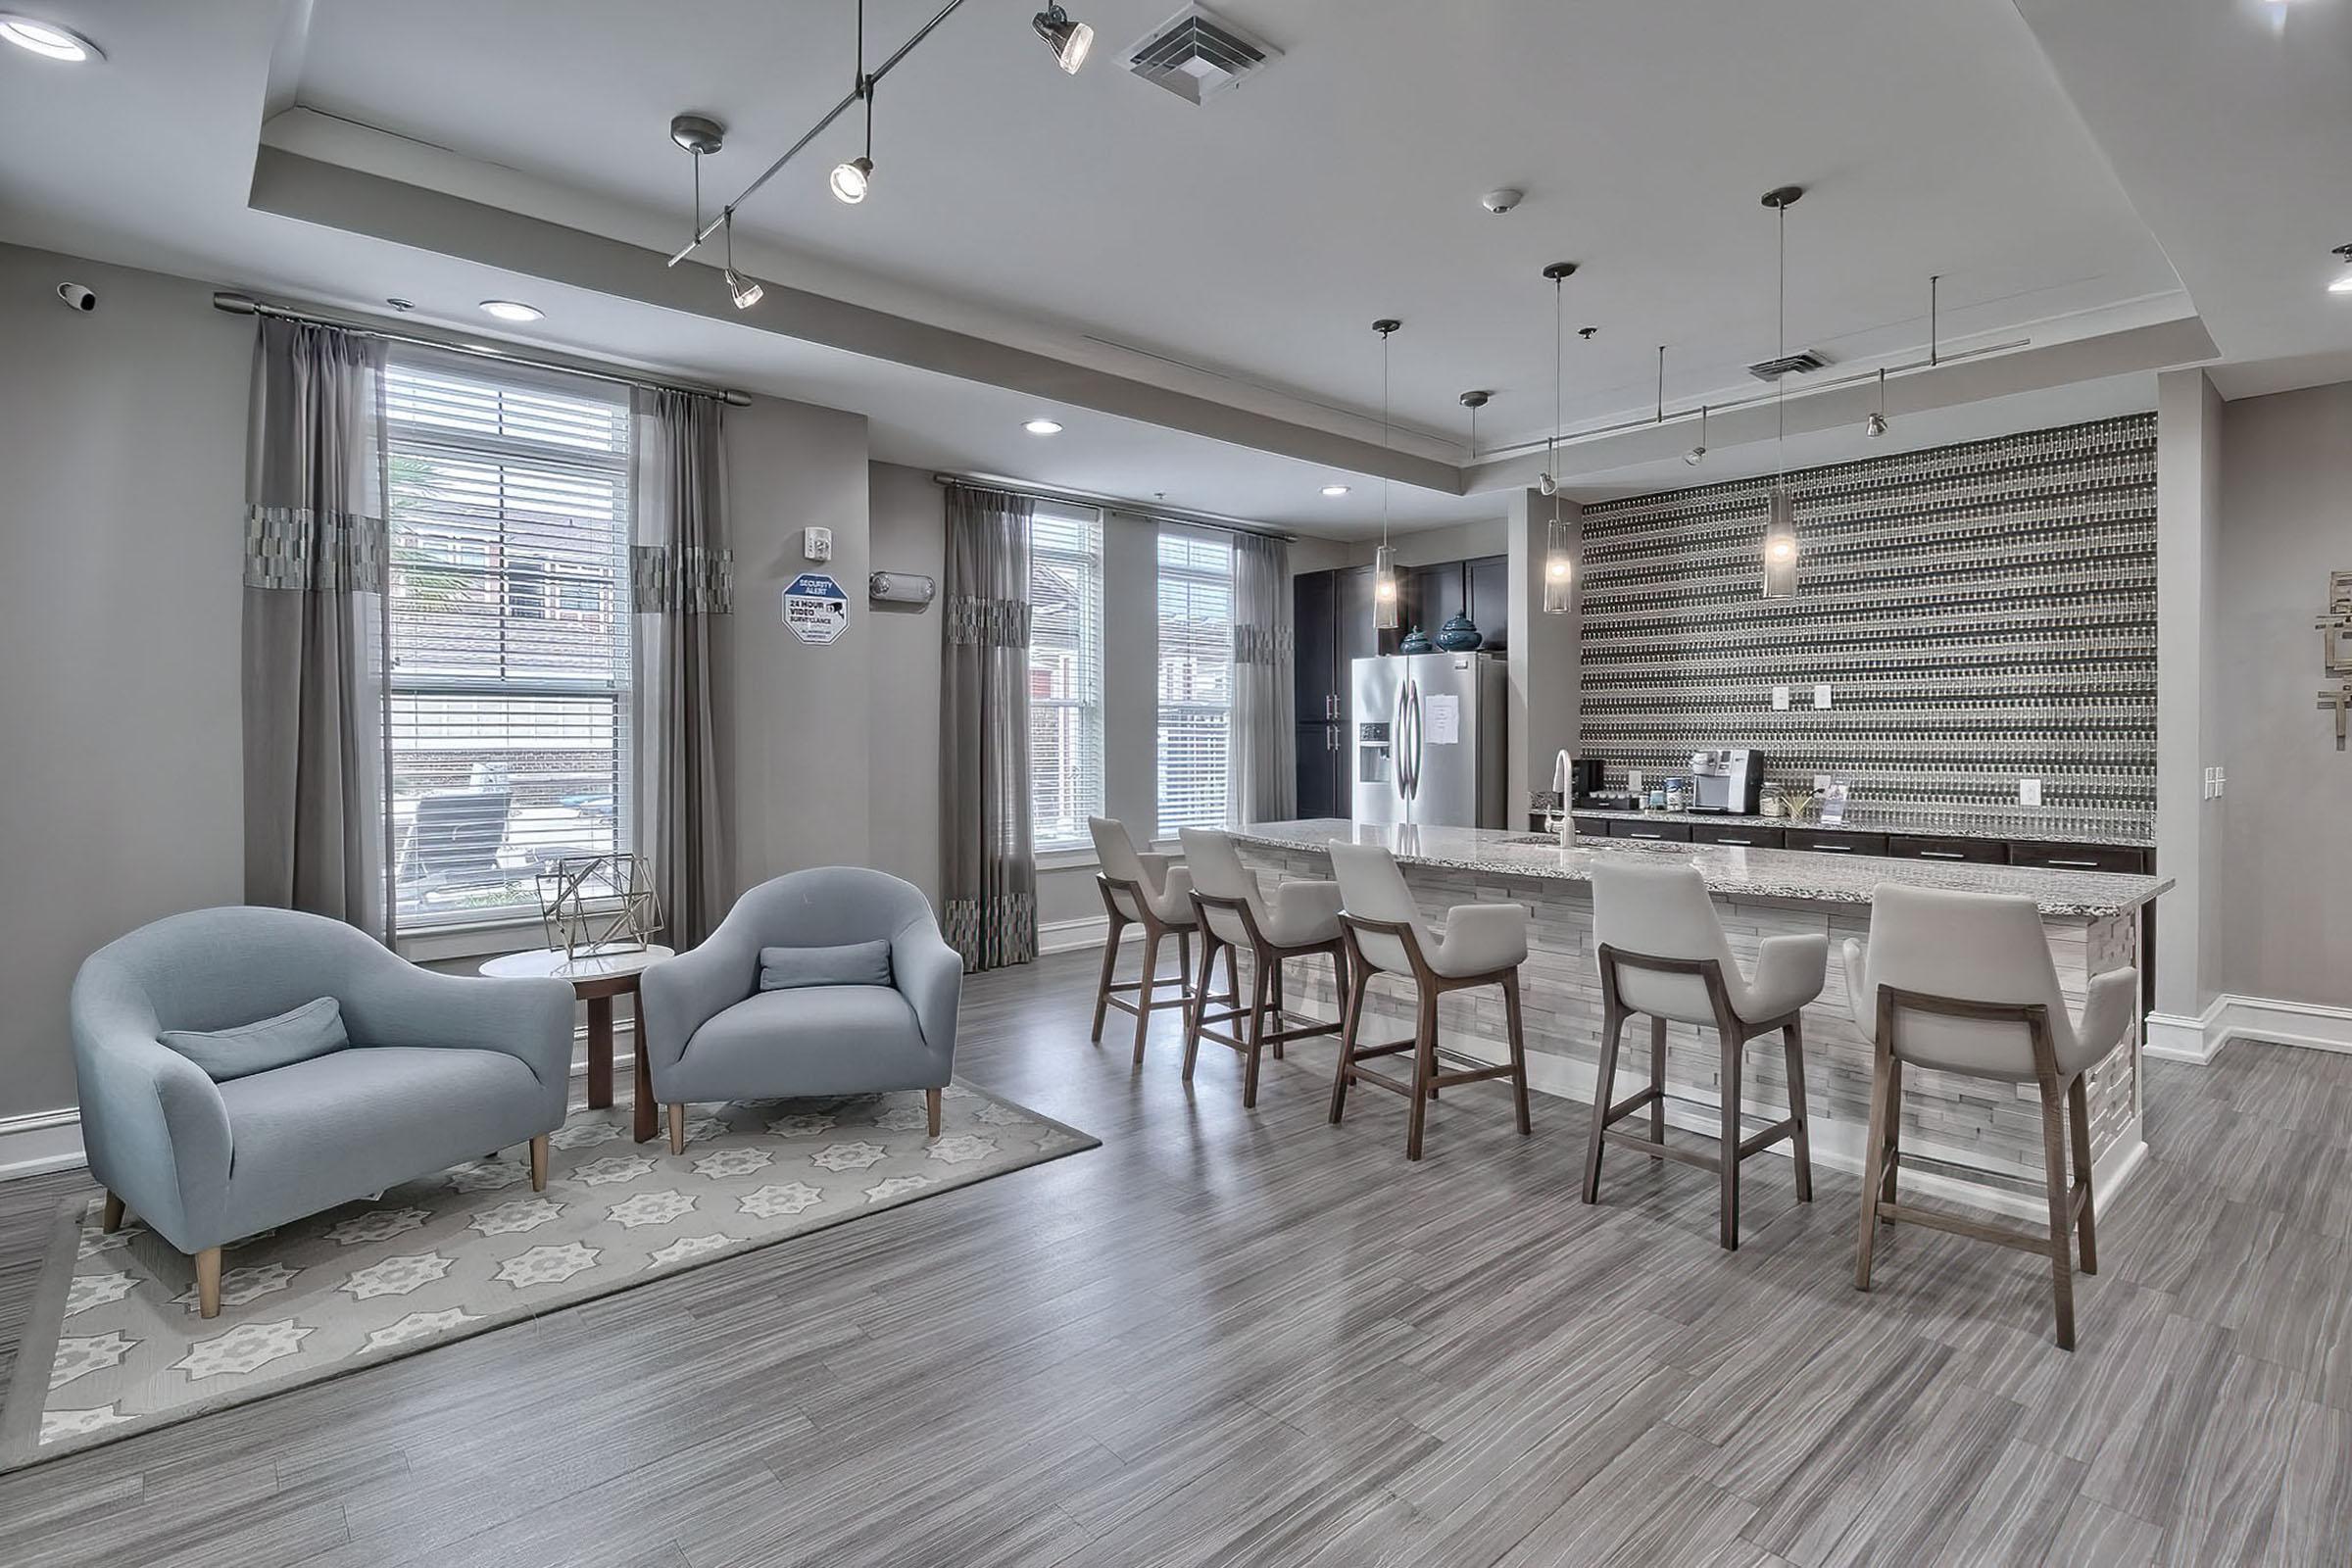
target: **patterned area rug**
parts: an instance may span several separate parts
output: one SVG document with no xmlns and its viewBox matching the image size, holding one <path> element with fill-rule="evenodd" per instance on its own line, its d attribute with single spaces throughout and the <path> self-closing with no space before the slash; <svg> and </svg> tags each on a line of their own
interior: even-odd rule
<svg viewBox="0 0 2352 1568">
<path fill-rule="evenodd" d="M 191 1263 L 130 1217 L 113 1236 L 100 1232 L 98 1199 L 66 1210 L 41 1278 L 0 1427 L 0 1469 L 8 1469 L 381 1362 L 720 1258 L 1098 1146 L 1099 1141 L 1024 1107 L 956 1083 L 944 1092 L 942 1136 L 929 1138 L 922 1093 L 722 1104 L 689 1120 L 686 1152 L 670 1156 L 665 1134 L 643 1146 L 630 1142 L 627 1107 L 575 1111 L 554 1138 L 546 1192 L 530 1191 L 526 1150 L 517 1148 L 257 1236 L 224 1251 L 221 1313 L 209 1322 L 198 1315 Z"/>
</svg>

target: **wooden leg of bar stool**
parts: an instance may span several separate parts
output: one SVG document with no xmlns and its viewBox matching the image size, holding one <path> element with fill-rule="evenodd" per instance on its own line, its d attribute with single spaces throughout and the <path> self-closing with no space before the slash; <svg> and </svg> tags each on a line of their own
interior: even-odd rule
<svg viewBox="0 0 2352 1568">
<path fill-rule="evenodd" d="M 1177 934 L 1179 949 L 1179 976 L 1180 996 L 1190 983 L 1191 975 L 1191 933 L 1186 930 L 1179 930 Z"/>
<path fill-rule="evenodd" d="M 1532 1134 L 1519 988 L 1518 969 L 1514 967 L 1502 982 L 1505 1017 L 1517 1131 L 1524 1136 Z"/>
<path fill-rule="evenodd" d="M 2046 1185 L 2050 1229 L 2048 1252 L 2052 1270 L 2057 1344 L 2061 1349 L 2075 1349 L 2070 1206 L 2063 1092 L 2055 1081 L 2046 1079 L 2040 1085 Z"/>
<path fill-rule="evenodd" d="M 1218 938 L 1204 926 L 1202 933 L 1200 969 L 1197 980 L 1191 980 L 1194 995 L 1184 1010 L 1185 1026 L 1185 1048 L 1182 1078 L 1188 1084 L 1193 1080 L 1209 985 L 1208 976 L 1213 969 L 1218 949 Z"/>
<path fill-rule="evenodd" d="M 1245 1109 L 1253 1108 L 1260 1068 L 1269 987 L 1278 983 L 1278 960 L 1272 959 L 1262 948 L 1253 952 L 1253 968 L 1251 1000 L 1248 1017 L 1248 1042 L 1243 1100 Z"/>
<path fill-rule="evenodd" d="M 1407 1160 L 1421 1159 L 1429 1082 L 1435 1071 L 1435 1042 L 1437 1026 L 1437 996 L 1428 984 L 1419 984 L 1418 989 L 1418 1021 L 1408 1132 Z"/>
<path fill-rule="evenodd" d="M 1343 1023 L 1337 1066 L 1328 1121 L 1336 1125 L 1342 1120 L 1361 1016 L 1368 990 L 1369 965 L 1343 962 L 1348 983 L 1342 1009 Z"/>
<path fill-rule="evenodd" d="M 1136 1023 L 1133 1050 L 1133 1064 L 1140 1067 L 1144 1059 L 1147 1034 L 1151 1018 L 1151 1003 L 1161 932 L 1156 924 L 1146 922 L 1142 965 L 1138 984 Z"/>
<path fill-rule="evenodd" d="M 1890 1057 L 1888 1061 L 1888 1082 L 1886 1094 L 1888 1110 L 1885 1131 L 1885 1152 L 1880 1195 L 1882 1201 L 1891 1204 L 1897 1201 L 1897 1179 L 1900 1156 L 1901 1118 L 1900 1112 L 1903 1075 L 1903 1063 Z M 1881 1221 L 1890 1229 L 1896 1222 L 1889 1215 Z"/>
<path fill-rule="evenodd" d="M 2094 1199 L 2090 1190 L 2093 1180 L 2084 1074 L 2078 1073 L 2069 1086 L 2067 1096 L 2073 1156 L 2073 1181 L 2084 1187 L 2078 1223 L 2081 1269 L 2085 1274 L 2097 1273 L 2094 1212 Z"/>
<path fill-rule="evenodd" d="M 1090 1039 L 1095 1043 L 1100 1043 L 1110 997 L 1116 961 L 1125 923 L 1114 914 L 1108 920 L 1101 973 Z"/>
<path fill-rule="evenodd" d="M 1666 1077 L 1667 1019 L 1653 1015 L 1651 1026 L 1650 1058 L 1650 1083 L 1659 1093 L 1649 1105 L 1649 1137 L 1652 1142 L 1663 1144 L 1665 1135 L 1665 1106 L 1663 1095 Z M 1652 1154 L 1652 1161 L 1662 1160 L 1665 1156 Z"/>
<path fill-rule="evenodd" d="M 1582 1200 L 1589 1204 L 1596 1203 L 1605 1139 L 1620 1042 L 1627 1014 L 1612 1004 L 1604 1004 L 1593 1099 L 1592 1124 L 1587 1154 Z"/>
<path fill-rule="evenodd" d="M 1724 1250 L 1737 1250 L 1739 1244 L 1739 1229 L 1740 1112 L 1742 1046 L 1736 1033 L 1726 1029 L 1720 1033 L 1722 1062 L 1720 1076 L 1721 1097 L 1720 1205 L 1719 1243 Z"/>
<path fill-rule="evenodd" d="M 1895 1100 L 1890 1057 L 1883 1045 L 1875 1050 L 1861 1189 L 1861 1223 L 1857 1247 L 1855 1283 L 1857 1290 L 1868 1291 L 1871 1287 L 1872 1258 L 1879 1220 L 1882 1170 L 1886 1152 L 1886 1127 L 1889 1118 L 1899 1114 L 1899 1104 Z"/>
<path fill-rule="evenodd" d="M 1278 1035 L 1285 1031 L 1284 978 L 1281 956 L 1269 956 L 1271 1004 L 1276 1014 L 1274 1032 Z M 1279 1061 L 1284 1055 L 1284 1044 L 1278 1038 L 1271 1047 L 1273 1056 Z"/>
<path fill-rule="evenodd" d="M 1809 1118 L 1803 1069 L 1801 1028 L 1798 1020 L 1793 1016 L 1783 1030 L 1786 1072 L 1793 1127 L 1792 1144 L 1797 1200 L 1809 1203 L 1813 1199 L 1809 1152 Z"/>
</svg>

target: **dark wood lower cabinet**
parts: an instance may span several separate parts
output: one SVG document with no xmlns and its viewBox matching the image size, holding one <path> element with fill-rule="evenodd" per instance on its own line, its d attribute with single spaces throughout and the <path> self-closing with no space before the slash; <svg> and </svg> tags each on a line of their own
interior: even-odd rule
<svg viewBox="0 0 2352 1568">
<path fill-rule="evenodd" d="M 1746 824 L 1709 824 L 1691 823 L 1690 827 L 1690 840 L 1694 842 L 1741 847 L 1778 849 L 1785 847 L 1785 830 L 1778 827 L 1763 827 Z"/>
<path fill-rule="evenodd" d="M 1791 851 L 1884 857 L 1886 853 L 1886 836 L 1883 834 L 1836 829 L 1815 829 L 1791 827 L 1784 830 L 1784 847 Z"/>
<path fill-rule="evenodd" d="M 2118 845 L 2085 845 L 2036 841 L 2008 844 L 2009 864 L 2057 869 L 2146 874 L 2151 870 L 2152 851 L 2143 846 Z"/>
<path fill-rule="evenodd" d="M 2009 863 L 2009 847 L 2004 841 L 1958 837 L 1936 837 L 1906 835 L 1888 835 L 1885 853 L 1891 858 L 1974 863 Z"/>
<path fill-rule="evenodd" d="M 1296 744 L 1297 817 L 1301 818 L 1349 818 L 1353 812 L 1352 791 L 1346 770 L 1346 724 L 1311 722 L 1297 725 Z"/>
</svg>

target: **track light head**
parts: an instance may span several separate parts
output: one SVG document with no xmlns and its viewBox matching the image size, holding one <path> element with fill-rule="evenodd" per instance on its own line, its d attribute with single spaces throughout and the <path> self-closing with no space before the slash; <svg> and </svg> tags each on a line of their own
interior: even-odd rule
<svg viewBox="0 0 2352 1568">
<path fill-rule="evenodd" d="M 1889 427 L 1888 422 L 1882 412 L 1873 411 L 1866 419 L 1865 434 L 1872 439 L 1886 435 Z"/>
<path fill-rule="evenodd" d="M 1539 490 L 1542 495 L 1548 497 L 1556 495 L 1558 490 L 1558 482 L 1554 474 L 1547 471 L 1541 474 L 1539 478 Z"/>
<path fill-rule="evenodd" d="M 1094 30 L 1089 24 L 1071 22 L 1061 4 L 1054 3 L 1034 16 L 1033 26 L 1038 35 L 1054 50 L 1056 63 L 1065 74 L 1076 74 L 1086 63 L 1094 37 Z"/>
<path fill-rule="evenodd" d="M 763 296 L 763 286 L 757 281 L 746 278 L 729 266 L 724 270 L 724 277 L 734 305 L 739 310 L 747 310 L 758 304 Z"/>
<path fill-rule="evenodd" d="M 862 155 L 835 167 L 831 173 L 829 183 L 833 195 L 843 203 L 854 205 L 863 202 L 867 194 L 874 166 L 869 158 Z"/>
<path fill-rule="evenodd" d="M 1689 466 L 1695 467 L 1703 463 L 1707 454 L 1707 448 L 1702 445 L 1695 445 L 1684 455 L 1683 461 Z"/>
</svg>

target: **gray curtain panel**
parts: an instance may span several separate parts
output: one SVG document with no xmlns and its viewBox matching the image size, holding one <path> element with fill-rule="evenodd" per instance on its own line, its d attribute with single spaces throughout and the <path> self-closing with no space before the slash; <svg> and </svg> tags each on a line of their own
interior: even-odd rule
<svg viewBox="0 0 2352 1568">
<path fill-rule="evenodd" d="M 1232 718 L 1233 764 L 1229 770 L 1229 808 L 1238 822 L 1290 820 L 1297 812 L 1294 671 L 1295 648 L 1286 544 L 1282 541 L 1252 534 L 1235 535 L 1234 705 Z"/>
<path fill-rule="evenodd" d="M 386 808 L 386 476 L 382 341 L 337 328 L 267 318 L 260 321 L 251 386 L 243 569 L 242 684 L 246 901 L 338 917 L 381 940 L 390 940 L 391 821 Z"/>
<path fill-rule="evenodd" d="M 631 564 L 634 616 L 632 770 L 635 848 L 648 859 L 671 945 L 682 950 L 702 943 L 727 911 L 730 877 L 730 834 L 726 812 L 714 617 L 731 612 L 733 561 L 726 544 L 722 407 L 713 396 L 642 388 L 635 396 L 635 475 Z"/>
<path fill-rule="evenodd" d="M 971 971 L 1024 962 L 1036 957 L 1036 879 L 1029 779 L 1028 660 L 1032 501 L 1011 494 L 957 485 L 949 487 L 941 721 L 943 895 L 946 936 Z"/>
</svg>

